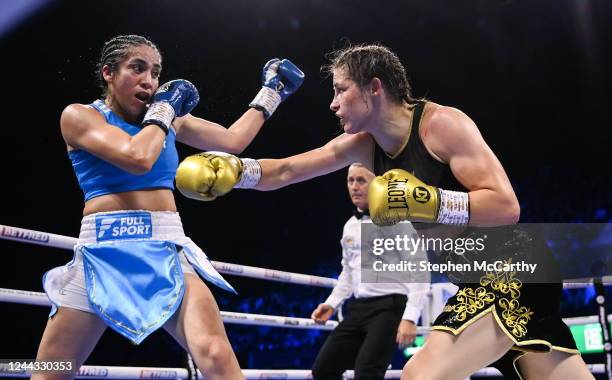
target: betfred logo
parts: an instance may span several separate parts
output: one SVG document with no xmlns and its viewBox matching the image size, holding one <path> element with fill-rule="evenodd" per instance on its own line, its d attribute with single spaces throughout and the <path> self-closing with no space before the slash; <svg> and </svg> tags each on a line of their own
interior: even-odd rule
<svg viewBox="0 0 612 380">
<path fill-rule="evenodd" d="M 82 377 L 86 377 L 101 378 L 108 377 L 109 371 L 110 370 L 106 367 L 98 366 L 90 366 L 86 367 L 81 367 L 74 376 Z"/>
<path fill-rule="evenodd" d="M 48 243 L 50 238 L 49 234 L 42 232 L 27 230 L 13 227 L 5 226 L 0 226 L 0 235 L 8 238 L 14 240 L 20 240 L 36 242 L 44 243 Z"/>
<path fill-rule="evenodd" d="M 216 263 L 214 266 L 217 270 L 223 273 L 243 273 L 245 268 L 241 265 L 234 264 L 228 263 Z"/>
<path fill-rule="evenodd" d="M 144 379 L 173 379 L 178 378 L 177 372 L 172 370 L 157 370 L 141 369 L 139 378 Z"/>
<path fill-rule="evenodd" d="M 96 216 L 96 236 L 98 242 L 112 240 L 139 239 L 146 239 L 152 237 L 152 230 L 151 217 L 150 213 L 144 212 L 140 213 L 122 213 Z"/>
</svg>

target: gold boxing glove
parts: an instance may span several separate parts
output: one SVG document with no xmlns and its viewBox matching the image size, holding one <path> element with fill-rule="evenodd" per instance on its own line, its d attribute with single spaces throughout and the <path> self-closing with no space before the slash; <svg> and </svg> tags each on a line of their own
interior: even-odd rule
<svg viewBox="0 0 612 380">
<path fill-rule="evenodd" d="M 423 222 L 433 222 L 447 224 L 467 224 L 469 220 L 469 193 L 444 190 L 436 187 L 427 185 L 410 173 L 401 169 L 392 169 L 372 180 L 369 186 L 368 198 L 370 215 L 373 222 L 379 225 L 392 225 L 404 220 Z"/>
<path fill-rule="evenodd" d="M 210 201 L 229 192 L 233 188 L 247 188 L 254 187 L 259 181 L 261 174 L 261 168 L 256 160 L 239 158 L 223 152 L 205 152 L 187 157 L 181 162 L 176 172 L 176 185 L 179 191 L 186 197 L 197 200 Z"/>
</svg>

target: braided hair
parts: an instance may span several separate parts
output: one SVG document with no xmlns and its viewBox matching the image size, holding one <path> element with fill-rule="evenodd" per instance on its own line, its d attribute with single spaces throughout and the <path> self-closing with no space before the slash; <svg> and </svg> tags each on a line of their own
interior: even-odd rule
<svg viewBox="0 0 612 380">
<path fill-rule="evenodd" d="M 103 46 L 100 53 L 100 58 L 96 66 L 96 75 L 100 86 L 102 90 L 102 95 L 104 98 L 107 94 L 108 85 L 103 76 L 102 71 L 103 67 L 106 65 L 110 68 L 111 72 L 116 72 L 121 62 L 128 56 L 130 49 L 142 45 L 146 45 L 152 48 L 161 54 L 158 48 L 153 42 L 142 36 L 136 35 L 118 35 L 106 42 Z"/>
</svg>

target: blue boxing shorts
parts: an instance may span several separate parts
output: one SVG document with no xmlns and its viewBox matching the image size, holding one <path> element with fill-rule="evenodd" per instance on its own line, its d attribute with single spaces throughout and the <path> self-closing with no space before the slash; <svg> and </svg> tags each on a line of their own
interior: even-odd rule
<svg viewBox="0 0 612 380">
<path fill-rule="evenodd" d="M 196 273 L 206 280 L 224 289 L 235 293 L 234 289 L 214 268 L 203 251 L 184 234 L 179 214 L 174 212 L 133 211 L 129 210 L 91 214 L 83 218 L 78 241 L 74 248 L 74 257 L 67 265 L 50 270 L 43 276 L 43 287 L 52 304 L 51 317 L 56 313 L 58 307 L 67 307 L 97 314 L 107 325 L 133 342 L 138 344 L 167 321 L 179 307 L 185 290 L 184 273 Z"/>
</svg>

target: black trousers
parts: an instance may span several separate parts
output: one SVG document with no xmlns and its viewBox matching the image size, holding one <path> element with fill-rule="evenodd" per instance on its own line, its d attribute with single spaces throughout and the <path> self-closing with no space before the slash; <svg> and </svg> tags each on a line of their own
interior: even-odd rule
<svg viewBox="0 0 612 380">
<path fill-rule="evenodd" d="M 391 295 L 351 300 L 345 308 L 347 317 L 331 332 L 317 356 L 312 368 L 313 380 L 331 380 L 342 379 L 342 373 L 348 369 L 355 369 L 355 380 L 374 380 L 382 379 L 397 347 L 395 339 L 400 321 L 404 311 L 407 299 L 405 295 L 393 294 Z"/>
</svg>

